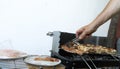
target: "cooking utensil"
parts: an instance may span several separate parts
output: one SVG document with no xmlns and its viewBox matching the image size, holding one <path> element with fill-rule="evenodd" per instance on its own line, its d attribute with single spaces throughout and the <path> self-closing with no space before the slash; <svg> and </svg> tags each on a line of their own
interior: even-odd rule
<svg viewBox="0 0 120 69">
<path fill-rule="evenodd" d="M 77 46 L 80 45 L 79 41 L 81 40 L 77 38 L 75 38 L 66 43 L 67 46 L 70 47 L 74 45 L 72 44 L 77 44 L 73 46 Z"/>
</svg>

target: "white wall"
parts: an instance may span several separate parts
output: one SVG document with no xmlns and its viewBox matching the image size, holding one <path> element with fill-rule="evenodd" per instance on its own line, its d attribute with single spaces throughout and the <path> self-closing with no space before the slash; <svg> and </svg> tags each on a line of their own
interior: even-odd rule
<svg viewBox="0 0 120 69">
<path fill-rule="evenodd" d="M 4 48 L 9 47 L 26 52 L 30 54 L 50 54 L 49 50 L 51 49 L 52 43 L 52 38 L 47 36 L 46 35 L 47 32 L 52 31 L 59 31 L 70 32 L 75 33 L 76 30 L 82 26 L 83 26 L 91 22 L 102 10 L 109 0 L 0 0 L 0 42 L 4 44 L 2 45 L 0 45 L 1 48 Z M 99 28 L 97 32 L 92 35 L 102 36 L 106 36 L 107 34 L 109 23 L 109 22 Z M 9 41 L 4 41 L 7 40 Z"/>
</svg>

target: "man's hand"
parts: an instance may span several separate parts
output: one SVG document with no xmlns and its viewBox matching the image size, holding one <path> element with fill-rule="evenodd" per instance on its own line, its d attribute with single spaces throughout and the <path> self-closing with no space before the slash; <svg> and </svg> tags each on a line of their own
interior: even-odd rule
<svg viewBox="0 0 120 69">
<path fill-rule="evenodd" d="M 76 37 L 80 39 L 83 39 L 89 37 L 92 33 L 96 31 L 97 29 L 94 25 L 90 24 L 88 25 L 87 25 L 81 28 L 76 31 Z"/>
<path fill-rule="evenodd" d="M 100 14 L 89 24 L 81 28 L 76 31 L 76 37 L 80 39 L 83 39 L 89 36 L 94 32 L 98 29 L 97 28 L 103 24 L 112 17 L 116 14 L 120 12 L 120 0 L 110 0 L 109 2 Z"/>
</svg>

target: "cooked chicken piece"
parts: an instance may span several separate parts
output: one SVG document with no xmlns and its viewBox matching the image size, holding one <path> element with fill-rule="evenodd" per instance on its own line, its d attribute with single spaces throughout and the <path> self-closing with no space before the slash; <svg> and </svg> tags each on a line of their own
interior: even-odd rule
<svg viewBox="0 0 120 69">
<path fill-rule="evenodd" d="M 116 54 L 117 51 L 115 49 L 109 48 L 103 46 L 97 45 L 99 46 L 96 46 L 92 44 L 80 44 L 76 46 L 76 43 L 75 45 L 71 44 L 71 46 L 67 47 L 69 46 L 63 45 L 61 47 L 62 49 L 69 52 L 74 53 L 80 54 L 81 55 L 86 53 L 90 53 L 101 54 Z"/>
<path fill-rule="evenodd" d="M 45 61 L 58 62 L 59 60 L 58 59 L 50 57 L 45 57 L 43 58 L 41 57 L 37 57 L 33 60 L 38 61 Z"/>
</svg>

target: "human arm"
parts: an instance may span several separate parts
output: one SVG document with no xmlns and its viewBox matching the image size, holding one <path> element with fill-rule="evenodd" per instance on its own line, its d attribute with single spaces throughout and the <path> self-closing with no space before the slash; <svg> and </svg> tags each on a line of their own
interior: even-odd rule
<svg viewBox="0 0 120 69">
<path fill-rule="evenodd" d="M 112 17 L 119 12 L 120 12 L 120 0 L 110 0 L 109 2 L 103 10 L 92 22 L 85 26 L 81 28 L 76 31 L 76 37 L 80 39 L 83 39 L 89 36 L 99 28 L 99 26 L 100 26 L 110 19 Z"/>
</svg>

